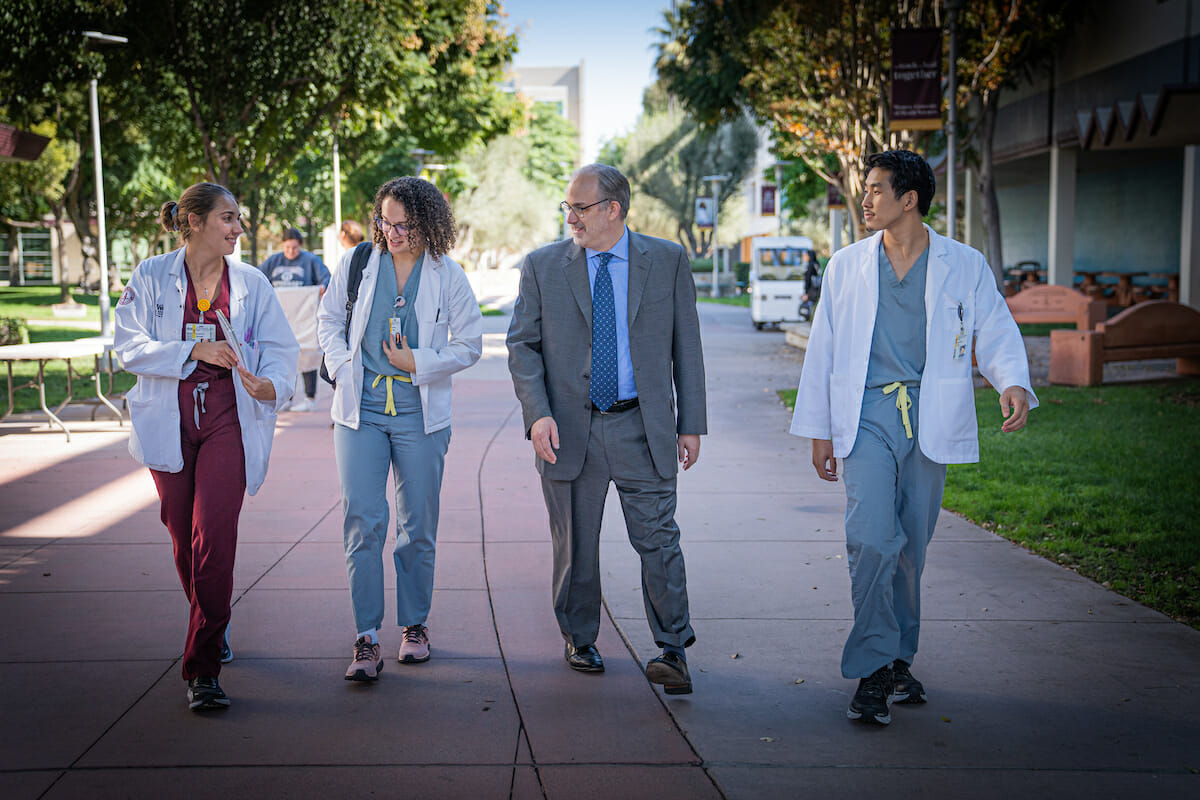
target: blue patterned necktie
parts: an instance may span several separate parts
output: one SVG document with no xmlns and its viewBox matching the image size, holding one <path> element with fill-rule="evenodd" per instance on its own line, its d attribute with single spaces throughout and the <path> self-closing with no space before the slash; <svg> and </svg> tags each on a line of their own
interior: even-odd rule
<svg viewBox="0 0 1200 800">
<path fill-rule="evenodd" d="M 617 354 L 615 307 L 612 283 L 608 267 L 613 254 L 606 252 L 598 255 L 599 263 L 592 294 L 592 314 L 593 318 L 590 398 L 595 407 L 605 412 L 618 399 Z"/>
</svg>

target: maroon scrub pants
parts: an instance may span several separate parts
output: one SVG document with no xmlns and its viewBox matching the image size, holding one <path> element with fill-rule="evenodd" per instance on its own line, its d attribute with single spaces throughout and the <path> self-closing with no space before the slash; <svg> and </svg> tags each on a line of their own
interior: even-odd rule
<svg viewBox="0 0 1200 800">
<path fill-rule="evenodd" d="M 161 502 L 161 517 L 172 539 L 177 572 L 190 604 L 189 624 L 181 671 L 185 680 L 200 676 L 217 676 L 220 671 L 219 654 L 225 628 L 229 621 L 238 521 L 246 489 L 245 461 L 232 374 L 228 373 L 199 383 L 180 381 L 178 398 L 181 420 L 183 468 L 178 474 L 151 470 Z M 196 406 L 200 406 L 197 428 Z"/>
</svg>

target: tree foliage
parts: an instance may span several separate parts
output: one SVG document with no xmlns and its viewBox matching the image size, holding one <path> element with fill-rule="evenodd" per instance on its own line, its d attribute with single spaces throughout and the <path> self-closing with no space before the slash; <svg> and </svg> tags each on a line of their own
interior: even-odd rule
<svg viewBox="0 0 1200 800">
<path fill-rule="evenodd" d="M 657 69 L 669 88 L 698 119 L 710 123 L 746 109 L 774 125 L 779 134 L 777 151 L 781 157 L 803 159 L 809 168 L 840 188 L 847 198 L 859 196 L 861 189 L 860 160 L 865 154 L 895 146 L 905 137 L 888 131 L 890 112 L 887 87 L 892 26 L 915 27 L 933 23 L 933 3 L 916 0 L 694 0 L 679 7 L 675 18 L 668 17 L 674 37 L 660 44 Z M 837 159 L 837 171 L 829 171 L 824 156 L 831 154 Z M 857 235 L 861 227 L 857 215 L 850 215 Z"/>
<path fill-rule="evenodd" d="M 461 249 L 482 253 L 485 261 L 544 242 L 556 239 L 561 234 L 562 217 L 558 206 L 578 156 L 576 128 L 548 103 L 534 103 L 528 107 L 525 124 L 515 133 L 498 137 L 465 158 L 466 178 L 470 185 L 461 194 L 456 205 L 456 216 L 462 231 Z"/>
<path fill-rule="evenodd" d="M 520 118 L 517 100 L 497 88 L 517 41 L 504 29 L 499 4 L 483 0 L 15 0 L 0 9 L 0 47 L 14 55 L 0 67 L 0 121 L 27 122 L 58 116 L 60 134 L 82 145 L 81 158 L 90 158 L 86 79 L 99 73 L 106 202 L 116 236 L 179 188 L 204 177 L 227 185 L 250 211 L 252 230 L 275 211 L 299 209 L 310 218 L 330 214 L 332 203 L 314 194 L 332 195 L 330 159 L 335 128 L 349 178 L 359 163 L 397 165 L 393 151 L 399 142 L 435 150 L 443 159 L 510 128 Z M 93 251 L 90 169 L 82 169 L 69 204 L 86 252 Z M 88 28 L 129 37 L 125 46 L 86 49 L 80 32 Z"/>
<path fill-rule="evenodd" d="M 701 179 L 710 175 L 728 175 L 729 179 L 718 183 L 718 204 L 724 211 L 717 221 L 718 231 L 730 208 L 729 201 L 739 198 L 742 184 L 752 173 L 758 145 L 758 130 L 744 114 L 705 128 L 677 105 L 669 102 L 660 88 L 650 87 L 644 103 L 644 111 L 632 132 L 609 145 L 604 154 L 629 178 L 634 195 L 630 215 L 631 222 L 641 231 L 676 239 L 694 256 L 703 256 L 712 248 L 711 230 L 697 228 L 695 224 L 696 198 L 712 195 L 712 184 Z M 643 209 L 638 207 L 650 197 L 658 203 Z"/>
<path fill-rule="evenodd" d="M 964 146 L 969 159 L 977 168 L 981 212 L 987 237 L 987 258 L 999 281 L 1004 266 L 998 201 L 996 194 L 993 165 L 993 142 L 1001 92 L 1033 80 L 1047 64 L 1054 49 L 1084 9 L 1077 0 L 969 0 L 958 23 L 961 35 L 957 70 L 961 78 L 957 102 L 969 112 Z"/>
</svg>

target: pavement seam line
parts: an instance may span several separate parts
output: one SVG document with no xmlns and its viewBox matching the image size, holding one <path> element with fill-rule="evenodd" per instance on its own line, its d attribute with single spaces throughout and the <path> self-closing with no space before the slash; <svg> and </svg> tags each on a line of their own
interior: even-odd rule
<svg viewBox="0 0 1200 800">
<path fill-rule="evenodd" d="M 519 727 L 516 748 L 513 754 L 509 793 L 510 799 L 515 789 L 519 753 L 521 749 L 521 740 L 525 741 L 530 753 L 530 765 L 533 770 L 543 797 L 547 796 L 546 790 L 532 744 L 528 739 L 523 713 L 513 685 L 508 662 L 499 633 L 488 567 L 486 529 L 482 480 L 484 466 L 493 444 L 500 434 L 507 426 L 519 408 L 515 403 L 498 425 L 480 454 L 478 467 L 476 473 L 476 487 L 479 510 L 480 532 L 480 549 L 484 575 L 484 580 L 496 643 L 513 703 L 519 722 Z"/>
</svg>

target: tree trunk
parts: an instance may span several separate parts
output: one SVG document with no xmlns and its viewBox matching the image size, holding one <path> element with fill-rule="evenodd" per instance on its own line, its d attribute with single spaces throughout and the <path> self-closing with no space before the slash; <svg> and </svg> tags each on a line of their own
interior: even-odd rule
<svg viewBox="0 0 1200 800">
<path fill-rule="evenodd" d="M 259 263 L 258 250 L 258 243 L 256 234 L 261 216 L 261 200 L 258 190 L 254 190 L 249 194 L 248 203 L 248 221 L 249 225 L 246 234 L 249 240 L 250 249 L 249 258 L 249 263 L 256 265 Z"/>
<path fill-rule="evenodd" d="M 19 263 L 19 228 L 11 224 L 7 224 L 7 231 L 8 256 L 9 272 L 9 282 L 10 286 L 22 285 L 21 279 L 22 271 Z"/>
<path fill-rule="evenodd" d="M 91 230 L 88 203 L 78 195 L 82 181 L 74 186 L 64 202 L 64 207 L 76 230 L 76 234 L 80 240 L 81 250 L 84 259 L 82 267 L 81 286 L 85 288 L 90 284 L 91 268 L 91 262 L 96 261 L 98 264 L 97 235 Z"/>
<path fill-rule="evenodd" d="M 993 140 L 998 108 L 999 90 L 993 90 L 982 97 L 982 115 L 978 133 L 979 153 L 980 157 L 978 187 L 982 219 L 987 239 L 987 258 L 1002 294 L 1004 285 L 1003 278 L 1004 264 L 1003 260 L 1000 215 L 997 195 L 995 190 L 993 156 Z"/>
<path fill-rule="evenodd" d="M 63 207 L 61 202 L 53 205 L 52 209 L 60 273 L 59 277 L 60 297 L 59 303 L 69 304 L 74 302 L 70 288 L 69 271 L 66 259 L 66 250 L 62 225 L 63 215 Z"/>
</svg>

